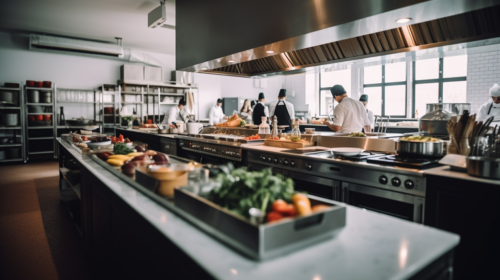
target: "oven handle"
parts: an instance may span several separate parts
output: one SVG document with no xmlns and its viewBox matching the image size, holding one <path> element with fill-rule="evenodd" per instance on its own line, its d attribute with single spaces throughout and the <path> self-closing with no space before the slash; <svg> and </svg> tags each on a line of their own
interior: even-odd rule
<svg viewBox="0 0 500 280">
<path fill-rule="evenodd" d="M 378 189 L 373 187 L 369 187 L 356 184 L 348 184 L 347 188 L 348 192 L 355 192 L 364 194 L 378 197 L 397 201 L 412 204 L 417 206 L 419 200 L 423 200 L 425 199 L 412 195 L 404 194 L 393 191 L 387 190 Z M 346 194 L 346 198 L 348 199 L 348 194 Z"/>
<path fill-rule="evenodd" d="M 418 223 L 424 223 L 425 204 L 425 199 L 421 198 L 417 198 L 415 199 L 414 210 L 414 215 L 413 220 Z"/>
<path fill-rule="evenodd" d="M 349 202 L 349 183 L 345 182 L 343 182 L 341 183 L 342 195 L 342 202 L 347 203 Z"/>
</svg>

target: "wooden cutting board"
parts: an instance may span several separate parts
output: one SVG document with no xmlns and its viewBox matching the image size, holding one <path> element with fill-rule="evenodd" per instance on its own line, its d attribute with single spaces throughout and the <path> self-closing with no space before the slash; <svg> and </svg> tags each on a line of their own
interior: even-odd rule
<svg viewBox="0 0 500 280">
<path fill-rule="evenodd" d="M 289 140 L 273 140 L 268 139 L 264 140 L 264 145 L 282 148 L 295 149 L 303 148 L 313 146 L 313 144 L 309 142 L 293 142 Z"/>
</svg>

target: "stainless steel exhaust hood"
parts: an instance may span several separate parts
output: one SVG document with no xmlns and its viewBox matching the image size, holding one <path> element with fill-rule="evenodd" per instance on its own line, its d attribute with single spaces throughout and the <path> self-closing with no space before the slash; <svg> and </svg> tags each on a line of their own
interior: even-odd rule
<svg viewBox="0 0 500 280">
<path fill-rule="evenodd" d="M 177 22 L 176 43 L 176 56 L 177 70 L 246 77 L 279 72 L 293 72 L 303 68 L 401 52 L 404 52 L 500 37 L 500 0 L 434 0 L 430 1 L 406 0 L 275 0 L 243 0 L 239 1 L 223 0 L 183 0 L 176 5 Z M 410 22 L 403 24 L 395 22 L 401 18 L 411 18 Z"/>
</svg>

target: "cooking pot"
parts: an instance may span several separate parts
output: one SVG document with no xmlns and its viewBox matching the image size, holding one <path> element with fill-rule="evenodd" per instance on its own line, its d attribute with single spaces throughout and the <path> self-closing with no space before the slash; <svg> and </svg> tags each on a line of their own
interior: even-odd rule
<svg viewBox="0 0 500 280">
<path fill-rule="evenodd" d="M 28 102 L 31 103 L 39 103 L 39 91 L 35 90 L 28 90 Z"/>
<path fill-rule="evenodd" d="M 13 101 L 13 93 L 11 92 L 1 91 L 0 94 L 0 101 L 2 101 L 12 103 Z"/>
<path fill-rule="evenodd" d="M 447 128 L 447 122 L 451 119 L 452 115 L 451 113 L 443 109 L 439 109 L 426 114 L 419 119 L 419 131 L 421 135 L 432 136 L 448 136 L 449 134 Z"/>
<path fill-rule="evenodd" d="M 187 133 L 190 134 L 200 134 L 203 129 L 203 124 L 201 123 L 187 123 Z"/>
<path fill-rule="evenodd" d="M 454 116 L 458 116 L 463 115 L 464 111 L 466 110 L 470 112 L 471 110 L 471 104 L 469 103 L 427 103 L 426 106 L 426 112 L 429 113 L 439 109 L 441 109 L 451 113 Z"/>
<path fill-rule="evenodd" d="M 422 142 L 408 141 L 400 140 L 397 144 L 397 148 L 398 154 L 402 156 L 415 157 L 440 158 L 444 156 L 444 146 L 442 141 L 432 142 Z"/>
<path fill-rule="evenodd" d="M 52 96 L 51 92 L 41 92 L 40 97 L 40 102 L 43 103 L 52 103 Z"/>
<path fill-rule="evenodd" d="M 472 176 L 493 179 L 500 179 L 500 158 L 480 157 L 466 157 L 467 167 L 467 173 Z"/>
</svg>

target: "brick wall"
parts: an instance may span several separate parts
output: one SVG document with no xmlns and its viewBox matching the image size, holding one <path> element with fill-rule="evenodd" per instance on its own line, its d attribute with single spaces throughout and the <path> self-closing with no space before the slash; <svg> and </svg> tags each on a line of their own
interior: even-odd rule
<svg viewBox="0 0 500 280">
<path fill-rule="evenodd" d="M 489 90 L 495 82 L 500 82 L 500 45 L 493 45 L 493 46 L 473 48 L 468 50 L 467 89 L 467 102 L 471 104 L 471 109 L 472 113 L 476 113 L 481 105 L 490 100 Z"/>
</svg>

